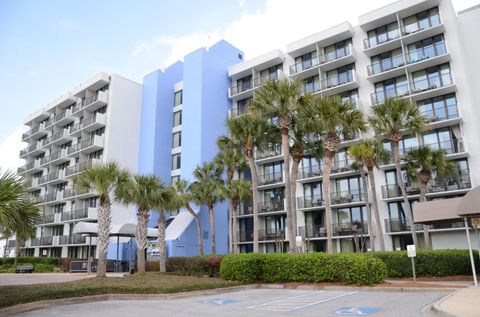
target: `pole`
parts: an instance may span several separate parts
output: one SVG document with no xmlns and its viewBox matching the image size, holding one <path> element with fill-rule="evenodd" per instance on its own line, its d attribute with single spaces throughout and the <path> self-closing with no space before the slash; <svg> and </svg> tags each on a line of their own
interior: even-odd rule
<svg viewBox="0 0 480 317">
<path fill-rule="evenodd" d="M 416 283 L 416 279 L 415 264 L 414 257 L 411 257 L 412 268 L 413 276 L 413 282 Z"/>
<path fill-rule="evenodd" d="M 117 236 L 117 240 L 116 257 L 116 267 L 115 272 L 119 272 L 119 236 Z"/>
<path fill-rule="evenodd" d="M 480 235 L 478 231 L 478 226 L 479 225 L 475 226 L 475 230 L 477 235 L 478 243 L 478 250 L 479 260 L 480 258 Z"/>
<path fill-rule="evenodd" d="M 130 237 L 129 246 L 130 244 L 129 251 L 129 274 L 131 274 L 132 268 L 132 237 Z"/>
<path fill-rule="evenodd" d="M 89 234 L 89 242 L 87 258 L 87 273 L 90 274 L 91 272 L 91 250 L 92 236 L 93 235 Z"/>
<path fill-rule="evenodd" d="M 473 277 L 475 287 L 478 287 L 478 284 L 476 274 L 475 266 L 472 249 L 470 237 L 468 224 L 467 219 L 467 217 L 464 217 L 464 221 L 467 238 L 467 241 L 469 252 L 471 264 Z"/>
</svg>

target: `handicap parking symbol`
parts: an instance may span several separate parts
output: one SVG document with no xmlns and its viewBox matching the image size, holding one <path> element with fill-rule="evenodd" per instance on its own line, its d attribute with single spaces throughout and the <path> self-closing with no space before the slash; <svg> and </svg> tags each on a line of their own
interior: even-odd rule
<svg viewBox="0 0 480 317">
<path fill-rule="evenodd" d="M 224 299 L 212 299 L 214 300 L 210 300 L 202 301 L 203 304 L 222 305 L 225 304 L 229 304 L 238 302 L 238 300 Z"/>
<path fill-rule="evenodd" d="M 340 315 L 349 315 L 353 316 L 358 315 L 364 315 L 373 314 L 377 312 L 381 311 L 381 308 L 369 307 L 342 307 L 334 312 L 335 314 Z"/>
</svg>

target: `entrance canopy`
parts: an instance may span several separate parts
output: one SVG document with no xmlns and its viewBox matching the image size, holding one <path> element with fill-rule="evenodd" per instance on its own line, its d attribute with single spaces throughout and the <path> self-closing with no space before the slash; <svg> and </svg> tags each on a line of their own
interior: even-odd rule
<svg viewBox="0 0 480 317">
<path fill-rule="evenodd" d="M 423 202 L 416 204 L 415 209 L 414 223 L 428 224 L 458 221 L 462 219 L 457 213 L 457 209 L 463 197 L 458 198 L 446 199 Z"/>
<path fill-rule="evenodd" d="M 135 237 L 137 225 L 132 223 L 124 223 L 126 224 L 112 225 L 110 232 L 110 236 L 125 237 Z M 86 234 L 94 236 L 98 236 L 98 224 L 89 222 L 78 222 L 73 229 L 73 233 L 82 234 Z M 158 238 L 158 230 L 154 228 L 147 228 L 147 238 Z"/>
<path fill-rule="evenodd" d="M 463 197 L 462 198 L 456 210 L 456 211 L 459 216 L 480 216 L 480 186 L 478 186 L 470 191 Z"/>
</svg>

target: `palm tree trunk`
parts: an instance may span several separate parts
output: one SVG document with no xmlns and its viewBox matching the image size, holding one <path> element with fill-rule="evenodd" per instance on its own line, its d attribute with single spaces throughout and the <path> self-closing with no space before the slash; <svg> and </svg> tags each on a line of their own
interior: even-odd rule
<svg viewBox="0 0 480 317">
<path fill-rule="evenodd" d="M 108 198 L 101 198 L 100 205 L 98 211 L 98 239 L 97 246 L 99 255 L 98 260 L 97 277 L 103 277 L 106 275 L 107 263 L 107 254 L 109 242 L 109 237 L 111 226 L 111 204 Z"/>
<path fill-rule="evenodd" d="M 423 225 L 424 237 L 425 249 L 427 250 L 431 249 L 431 246 L 429 232 L 429 225 Z M 419 202 L 425 202 L 426 200 L 426 196 L 428 181 L 427 183 L 421 182 L 419 187 L 420 193 Z"/>
<path fill-rule="evenodd" d="M 17 264 L 20 251 L 20 240 L 17 235 L 15 242 L 15 251 L 14 266 L 18 265 Z"/>
<path fill-rule="evenodd" d="M 416 234 L 415 227 L 413 219 L 413 215 L 409 201 L 406 192 L 404 183 L 401 174 L 400 158 L 399 147 L 399 143 L 392 141 L 392 148 L 393 156 L 396 172 L 397 184 L 400 188 L 403 197 L 404 203 L 408 218 L 408 223 L 410 227 L 413 242 L 416 248 L 418 248 L 418 242 Z"/>
<path fill-rule="evenodd" d="M 258 208 L 257 185 L 258 178 L 256 166 L 252 155 L 247 156 L 249 166 L 251 171 L 252 179 L 252 191 L 253 213 L 253 252 L 258 254 L 259 250 L 259 229 Z"/>
<path fill-rule="evenodd" d="M 214 214 L 214 210 L 213 205 L 209 204 L 208 206 L 209 212 L 210 227 L 211 233 L 211 249 L 212 255 L 215 255 L 216 253 L 216 242 L 215 227 Z"/>
<path fill-rule="evenodd" d="M 229 252 L 230 254 L 233 253 L 234 245 L 235 245 L 234 241 L 233 232 L 233 227 L 234 211 L 234 207 L 231 199 L 228 200 L 229 210 Z"/>
<path fill-rule="evenodd" d="M 376 188 L 375 179 L 373 171 L 373 166 L 371 169 L 369 166 L 368 170 L 368 174 L 372 196 L 376 226 L 377 235 L 377 239 L 379 242 L 380 247 L 380 251 L 385 251 L 384 234 L 383 236 L 382 223 L 380 218 L 380 214 L 376 192 Z"/>
<path fill-rule="evenodd" d="M 364 169 L 362 165 L 360 168 L 360 175 L 362 180 L 364 197 L 365 197 L 366 206 L 367 214 L 367 226 L 369 234 L 370 244 L 370 248 L 372 252 L 375 252 L 375 241 L 373 229 L 372 219 L 372 215 L 371 210 L 370 201 L 368 193 L 368 187 Z"/>
<path fill-rule="evenodd" d="M 192 215 L 196 223 L 197 229 L 197 235 L 199 246 L 199 255 L 202 256 L 203 254 L 203 245 L 202 228 L 201 223 L 199 217 L 193 210 L 190 206 L 191 205 L 187 205 L 186 208 L 188 212 Z"/>
<path fill-rule="evenodd" d="M 295 231 L 295 236 L 297 233 L 297 221 L 296 200 L 296 186 L 297 188 L 296 184 L 298 176 L 298 170 L 300 161 L 295 159 L 292 160 L 292 165 L 290 181 L 290 197 L 291 211 L 291 215 L 292 225 Z"/>
<path fill-rule="evenodd" d="M 332 165 L 332 156 L 330 153 L 326 153 L 323 158 L 324 164 L 323 174 L 322 179 L 322 190 L 324 202 L 325 210 L 325 215 L 327 238 L 327 251 L 329 254 L 333 254 L 333 249 L 332 218 L 332 214 L 330 204 L 330 176 Z"/>
<path fill-rule="evenodd" d="M 232 203 L 232 207 L 234 211 L 231 218 L 231 240 L 233 248 L 232 252 L 234 253 L 238 253 L 238 246 L 237 239 L 237 235 L 234 231 L 234 229 L 236 226 L 236 221 L 235 212 L 237 211 L 239 203 Z"/>
<path fill-rule="evenodd" d="M 286 202 L 285 206 L 287 217 L 288 225 L 288 229 L 289 253 L 295 253 L 296 251 L 295 244 L 296 228 L 294 228 L 294 224 L 291 207 L 291 198 L 290 169 L 290 160 L 289 145 L 288 130 L 282 128 L 281 133 L 282 150 L 284 162 L 283 166 L 285 189 L 285 196 Z"/>
<path fill-rule="evenodd" d="M 145 250 L 147 243 L 147 232 L 148 210 L 138 209 L 137 218 L 136 238 L 137 244 L 137 273 L 145 273 Z"/>
<path fill-rule="evenodd" d="M 159 255 L 160 257 L 159 262 L 159 266 L 160 272 L 166 272 L 166 257 L 167 259 L 166 250 L 165 232 L 166 228 L 166 219 L 164 213 L 165 212 L 160 212 L 158 222 L 158 241 Z"/>
</svg>

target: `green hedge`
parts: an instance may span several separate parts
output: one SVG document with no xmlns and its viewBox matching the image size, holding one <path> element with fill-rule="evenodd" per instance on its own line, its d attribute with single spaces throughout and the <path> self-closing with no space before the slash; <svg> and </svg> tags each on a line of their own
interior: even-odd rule
<svg viewBox="0 0 480 317">
<path fill-rule="evenodd" d="M 27 263 L 36 264 L 34 263 L 49 264 L 55 266 L 61 266 L 62 264 L 62 258 L 44 257 L 18 257 L 17 263 Z M 13 264 L 15 259 L 13 258 L 7 258 L 3 259 L 0 259 L 0 264 Z"/>
<path fill-rule="evenodd" d="M 472 274 L 469 254 L 468 250 L 417 250 L 417 255 L 415 259 L 416 276 L 437 276 L 468 275 Z M 412 277 L 411 259 L 407 257 L 406 251 L 394 251 L 392 252 L 377 252 L 372 254 L 377 258 L 381 260 L 386 264 L 388 272 L 388 277 L 400 278 L 401 277 Z M 478 256 L 478 252 L 474 250 L 474 255 L 477 273 L 480 269 L 480 262 Z"/>
<path fill-rule="evenodd" d="M 194 257 L 172 257 L 167 259 L 166 266 L 167 272 L 175 273 L 180 275 L 201 276 L 218 277 L 220 270 L 220 263 L 222 262 L 223 256 L 196 256 Z M 158 264 L 155 266 L 158 271 Z"/>
<path fill-rule="evenodd" d="M 35 274 L 36 273 L 38 273 L 53 272 L 55 266 L 51 264 L 37 263 L 28 263 L 20 262 L 16 265 L 18 266 L 23 265 L 33 265 Z M 0 273 L 15 273 L 16 266 L 12 264 L 1 264 L 0 267 Z"/>
<path fill-rule="evenodd" d="M 384 263 L 370 254 L 339 254 L 329 255 L 322 253 L 294 254 L 277 254 L 238 254 L 225 256 L 221 264 L 220 273 L 221 277 L 228 280 L 235 280 L 249 283 L 254 281 L 277 282 L 341 282 L 345 284 L 370 285 L 381 282 L 387 277 L 387 269 Z"/>
</svg>

